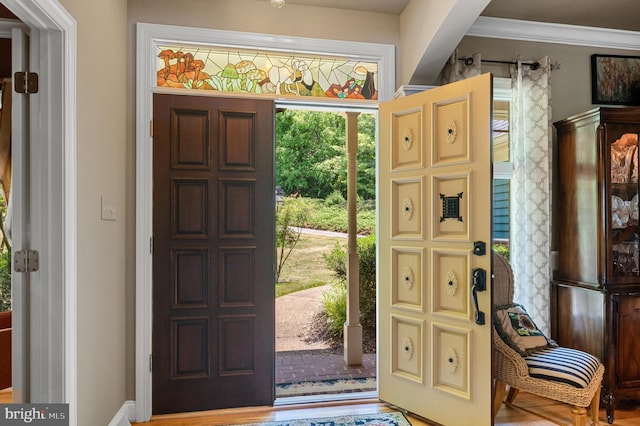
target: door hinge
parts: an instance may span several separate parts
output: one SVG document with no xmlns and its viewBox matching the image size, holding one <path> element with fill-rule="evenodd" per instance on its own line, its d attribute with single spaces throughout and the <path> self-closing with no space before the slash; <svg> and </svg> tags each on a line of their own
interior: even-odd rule
<svg viewBox="0 0 640 426">
<path fill-rule="evenodd" d="M 149 371 L 152 372 L 152 354 L 150 354 L 149 357 Z"/>
<path fill-rule="evenodd" d="M 36 272 L 39 268 L 39 255 L 38 251 L 34 250 L 18 250 L 20 251 L 15 251 L 13 256 L 14 260 L 14 270 L 17 272 Z"/>
<path fill-rule="evenodd" d="M 16 72 L 14 75 L 14 88 L 17 93 L 26 94 L 33 94 L 38 92 L 38 74 L 33 72 L 23 71 L 25 72 Z"/>
<path fill-rule="evenodd" d="M 154 254 L 154 238 L 152 237 L 150 237 L 150 254 Z"/>
<path fill-rule="evenodd" d="M 151 120 L 150 123 L 150 137 L 153 138 L 154 134 L 153 124 L 153 120 Z"/>
</svg>

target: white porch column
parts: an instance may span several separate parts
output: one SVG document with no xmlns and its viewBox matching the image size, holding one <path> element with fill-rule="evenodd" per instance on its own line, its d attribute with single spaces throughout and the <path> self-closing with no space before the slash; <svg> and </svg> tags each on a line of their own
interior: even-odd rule
<svg viewBox="0 0 640 426">
<path fill-rule="evenodd" d="M 363 340 L 362 327 L 360 323 L 359 294 L 359 256 L 357 250 L 357 221 L 356 216 L 357 186 L 357 172 L 356 159 L 358 147 L 358 112 L 346 112 L 346 126 L 347 176 L 348 186 L 347 193 L 348 215 L 348 240 L 347 263 L 347 317 L 344 326 L 344 360 L 349 365 L 362 365 Z"/>
</svg>

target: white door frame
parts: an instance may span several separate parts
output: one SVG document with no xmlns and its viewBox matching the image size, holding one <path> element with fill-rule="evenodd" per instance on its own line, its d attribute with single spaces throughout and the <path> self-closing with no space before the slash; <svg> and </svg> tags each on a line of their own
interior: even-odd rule
<svg viewBox="0 0 640 426">
<path fill-rule="evenodd" d="M 30 71 L 39 73 L 39 93 L 30 95 L 30 155 L 31 173 L 30 177 L 32 210 L 30 235 L 31 247 L 14 247 L 14 251 L 24 248 L 34 249 L 40 252 L 39 271 L 31 273 L 31 322 L 30 357 L 27 361 L 29 370 L 30 402 L 64 402 L 70 404 L 70 425 L 77 425 L 77 336 L 76 332 L 77 314 L 76 298 L 77 280 L 76 133 L 76 22 L 57 0 L 0 0 L 14 14 L 27 26 L 30 38 Z"/>
<path fill-rule="evenodd" d="M 152 98 L 154 93 L 169 93 L 201 96 L 216 95 L 211 91 L 156 88 L 157 70 L 154 66 L 157 54 L 156 45 L 160 43 L 189 43 L 243 47 L 257 49 L 263 48 L 272 49 L 277 46 L 289 52 L 299 51 L 338 55 L 348 53 L 350 57 L 379 62 L 378 75 L 379 100 L 392 99 L 395 82 L 395 65 L 394 46 L 390 45 L 269 35 L 252 33 L 137 23 L 136 68 L 136 267 L 136 353 L 135 357 L 136 373 L 136 422 L 149 421 L 152 413 L 152 378 L 150 368 L 150 359 L 152 351 L 152 256 L 150 250 L 150 241 L 152 237 L 152 215 L 153 211 L 152 188 L 153 177 L 152 162 L 152 142 L 149 127 L 153 117 Z M 349 105 L 361 109 L 366 102 L 322 102 L 327 106 L 338 106 L 342 109 L 349 109 Z M 291 104 L 310 105 L 317 101 L 302 97 L 292 100 Z M 369 101 L 368 106 L 377 105 L 375 101 Z M 228 93 L 221 93 L 222 96 L 233 96 Z"/>
<path fill-rule="evenodd" d="M 27 140 L 29 121 L 28 96 L 22 95 L 13 95 L 11 102 L 11 161 L 12 169 L 10 198 L 7 203 L 7 211 L 5 228 L 9 233 L 12 247 L 25 247 L 30 245 L 29 237 L 25 231 L 27 218 L 25 213 L 29 204 L 28 196 L 31 194 L 26 186 L 28 181 L 29 165 L 27 154 L 29 150 L 29 144 Z M 9 264 L 11 282 L 12 330 L 11 334 L 12 354 L 12 397 L 14 402 L 23 402 L 30 401 L 29 388 L 29 362 L 23 355 L 28 353 L 30 334 L 29 330 L 28 309 L 30 305 L 28 298 L 28 290 L 31 274 L 18 273 Z M 28 38 L 24 24 L 15 21 L 3 24 L 9 31 L 7 37 L 11 39 L 11 74 L 28 69 Z M 13 87 L 9 86 L 8 90 L 13 91 Z M 7 104 L 2 108 L 9 108 Z"/>
</svg>

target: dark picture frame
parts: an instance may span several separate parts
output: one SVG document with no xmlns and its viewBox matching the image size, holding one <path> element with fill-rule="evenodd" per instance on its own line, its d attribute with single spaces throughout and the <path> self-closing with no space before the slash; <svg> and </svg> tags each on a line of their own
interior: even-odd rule
<svg viewBox="0 0 640 426">
<path fill-rule="evenodd" d="M 606 55 L 592 54 L 591 59 L 592 89 L 592 104 L 617 105 L 640 105 L 640 56 Z"/>
</svg>

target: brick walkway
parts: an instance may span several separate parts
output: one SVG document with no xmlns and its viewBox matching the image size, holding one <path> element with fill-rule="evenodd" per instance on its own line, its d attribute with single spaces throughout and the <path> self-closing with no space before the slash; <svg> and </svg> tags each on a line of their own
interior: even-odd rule
<svg viewBox="0 0 640 426">
<path fill-rule="evenodd" d="M 350 366 L 346 365 L 343 354 L 335 354 L 325 350 L 309 350 L 304 351 L 276 352 L 276 384 L 305 382 L 310 381 L 323 381 L 339 379 L 358 379 L 363 378 L 376 377 L 376 354 L 363 354 L 363 365 L 357 366 Z"/>
</svg>

